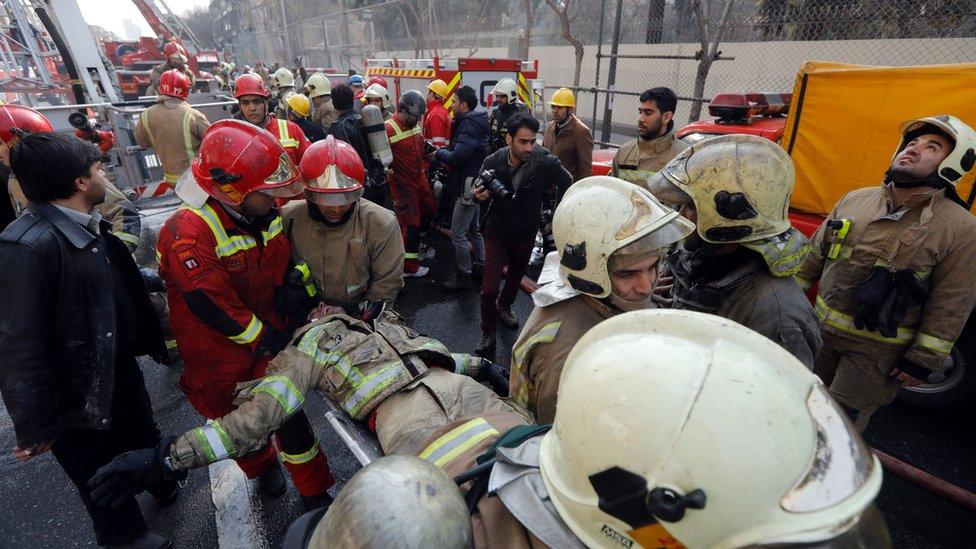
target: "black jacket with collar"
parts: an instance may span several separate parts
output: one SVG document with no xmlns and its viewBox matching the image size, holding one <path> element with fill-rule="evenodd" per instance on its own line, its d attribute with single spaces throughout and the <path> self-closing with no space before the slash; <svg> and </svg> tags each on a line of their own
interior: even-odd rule
<svg viewBox="0 0 976 549">
<path fill-rule="evenodd" d="M 18 444 L 22 447 L 55 439 L 64 427 L 110 428 L 116 363 L 139 355 L 166 356 L 159 321 L 150 303 L 141 274 L 123 242 L 110 233 L 111 224 L 101 221 L 101 236 L 95 236 L 50 203 L 35 204 L 0 234 L 0 345 L 0 391 L 14 425 Z M 117 296 L 124 292 L 130 298 L 137 326 L 117 326 Z M 119 331 L 129 335 L 127 356 L 119 356 Z"/>
<path fill-rule="evenodd" d="M 495 170 L 495 176 L 511 193 L 507 199 L 491 199 L 487 217 L 486 227 L 495 233 L 516 240 L 523 240 L 534 238 L 541 225 L 541 214 L 544 202 L 549 199 L 550 191 L 554 191 L 557 204 L 565 192 L 573 182 L 572 176 L 562 165 L 559 159 L 542 146 L 536 144 L 529 159 L 514 170 L 508 163 L 509 150 L 507 146 L 491 154 L 485 160 L 481 170 Z M 516 190 L 513 179 L 522 171 L 520 184 Z"/>
</svg>

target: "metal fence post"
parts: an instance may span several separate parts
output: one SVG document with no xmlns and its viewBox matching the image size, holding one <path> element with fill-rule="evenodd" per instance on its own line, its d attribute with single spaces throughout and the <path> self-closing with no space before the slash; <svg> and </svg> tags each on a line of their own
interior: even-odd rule
<svg viewBox="0 0 976 549">
<path fill-rule="evenodd" d="M 323 41 L 323 45 L 325 52 L 325 63 L 327 67 L 333 67 L 331 52 L 329 44 L 327 22 L 326 18 L 322 18 Z"/>
<path fill-rule="evenodd" d="M 597 43 L 596 66 L 594 88 L 597 89 L 600 87 L 600 73 L 602 57 L 602 46 L 604 30 L 604 20 L 605 16 L 606 0 L 601 0 L 600 17 L 600 23 Z M 591 126 L 591 131 L 595 134 L 596 130 L 598 101 L 599 92 L 594 91 L 593 104 L 593 116 Z"/>
<path fill-rule="evenodd" d="M 611 58 L 609 67 L 607 88 L 611 90 L 607 95 L 605 101 L 604 117 L 601 135 L 601 141 L 609 142 L 610 138 L 612 122 L 612 116 L 613 90 L 615 86 L 617 62 L 617 55 L 619 47 L 621 19 L 622 15 L 622 0 L 617 0 L 614 24 L 614 31 L 613 40 L 611 48 Z"/>
</svg>

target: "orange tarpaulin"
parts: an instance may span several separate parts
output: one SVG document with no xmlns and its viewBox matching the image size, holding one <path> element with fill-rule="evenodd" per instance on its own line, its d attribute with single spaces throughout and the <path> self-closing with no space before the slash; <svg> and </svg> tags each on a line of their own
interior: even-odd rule
<svg viewBox="0 0 976 549">
<path fill-rule="evenodd" d="M 804 64 L 798 72 L 782 144 L 794 160 L 797 177 L 791 207 L 799 211 L 826 215 L 842 196 L 853 189 L 880 184 L 900 140 L 899 129 L 902 123 L 913 118 L 950 113 L 976 128 L 976 64 L 963 64 L 901 67 L 882 67 L 811 61 Z M 957 186 L 958 193 L 965 200 L 970 200 L 976 174 L 970 171 Z"/>
</svg>

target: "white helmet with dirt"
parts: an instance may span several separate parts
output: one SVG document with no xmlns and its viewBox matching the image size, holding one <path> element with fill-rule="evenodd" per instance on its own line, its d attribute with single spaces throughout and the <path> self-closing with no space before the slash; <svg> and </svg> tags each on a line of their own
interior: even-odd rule
<svg viewBox="0 0 976 549">
<path fill-rule="evenodd" d="M 612 290 L 608 263 L 613 253 L 636 254 L 663 254 L 666 248 L 682 239 L 694 231 L 694 224 L 662 204 L 647 190 L 617 178 L 608 176 L 591 176 L 578 181 L 567 190 L 554 213 L 553 222 L 553 233 L 560 263 L 560 272 L 573 288 L 580 292 L 599 298 L 610 296 Z"/>
<path fill-rule="evenodd" d="M 272 77 L 273 86 L 278 89 L 286 87 L 293 87 L 295 83 L 294 77 L 292 73 L 289 69 L 282 67 L 275 71 Z"/>
<path fill-rule="evenodd" d="M 309 98 L 314 98 L 322 96 L 331 96 L 331 82 L 325 74 L 321 73 L 315 73 L 308 77 L 308 80 L 305 85 Z"/>
<path fill-rule="evenodd" d="M 718 244 L 757 241 L 781 234 L 789 230 L 788 208 L 795 181 L 795 173 L 792 160 L 783 148 L 768 139 L 744 134 L 732 134 L 705 139 L 682 151 L 659 172 L 648 180 L 648 186 L 652 193 L 665 204 L 676 207 L 692 201 L 697 211 L 697 231 L 706 242 Z"/>
<path fill-rule="evenodd" d="M 569 353 L 559 384 L 559 402 L 552 430 L 544 436 L 538 459 L 547 493 L 563 521 L 587 547 L 838 547 L 854 540 L 862 542 L 848 547 L 890 547 L 884 523 L 871 506 L 882 485 L 882 467 L 818 378 L 779 345 L 741 325 L 715 315 L 679 310 L 647 310 L 616 315 L 588 331 Z"/>
<path fill-rule="evenodd" d="M 518 90 L 516 82 L 510 78 L 505 78 L 498 81 L 493 88 L 491 92 L 492 95 L 501 95 L 507 97 L 510 102 L 515 102 L 518 98 Z"/>
<path fill-rule="evenodd" d="M 968 172 L 976 165 L 976 131 L 957 117 L 949 115 L 936 115 L 908 121 L 902 124 L 900 129 L 902 136 L 900 143 L 893 156 L 893 160 L 908 144 L 911 140 L 926 133 L 935 133 L 942 134 L 953 142 L 953 149 L 938 167 L 932 177 L 937 178 L 947 185 L 955 186 L 962 178 Z"/>
<path fill-rule="evenodd" d="M 391 106 L 391 102 L 389 94 L 386 88 L 376 82 L 367 87 L 364 93 L 364 100 L 373 99 L 381 99 L 383 110 L 389 110 Z"/>
</svg>

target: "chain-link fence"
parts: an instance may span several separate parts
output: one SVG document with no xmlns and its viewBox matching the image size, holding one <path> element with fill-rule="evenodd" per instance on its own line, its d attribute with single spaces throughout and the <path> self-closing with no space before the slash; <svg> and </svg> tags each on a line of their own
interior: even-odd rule
<svg viewBox="0 0 976 549">
<path fill-rule="evenodd" d="M 557 86 L 577 86 L 578 112 L 587 123 L 602 125 L 606 108 L 616 106 L 609 118 L 615 133 L 632 131 L 634 94 L 653 86 L 669 86 L 683 98 L 675 118 L 681 123 L 688 119 L 693 98 L 709 99 L 716 93 L 758 91 L 789 92 L 801 63 L 812 59 L 871 65 L 909 65 L 972 62 L 976 57 L 976 1 L 967 0 L 502 0 L 475 3 L 462 0 L 311 1 L 289 6 L 280 0 L 253 0 L 239 3 L 251 14 L 254 31 L 238 35 L 232 47 L 239 64 L 261 59 L 268 63 L 301 56 L 308 67 L 362 68 L 364 58 L 456 56 L 539 59 L 539 76 L 549 93 Z M 696 95 L 700 57 L 708 56 L 717 35 L 721 37 L 714 62 Z M 703 33 L 708 47 L 702 54 Z"/>
</svg>

